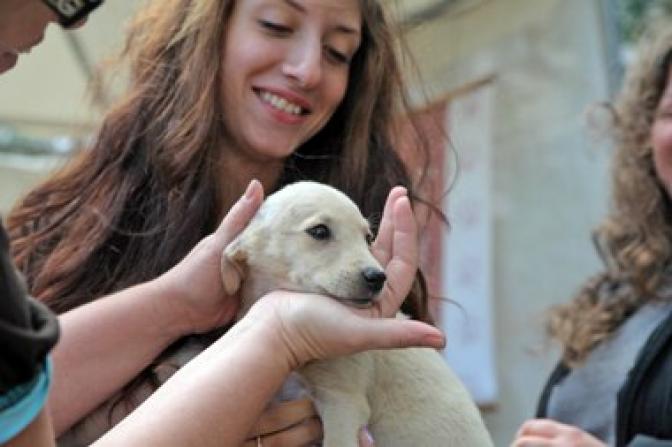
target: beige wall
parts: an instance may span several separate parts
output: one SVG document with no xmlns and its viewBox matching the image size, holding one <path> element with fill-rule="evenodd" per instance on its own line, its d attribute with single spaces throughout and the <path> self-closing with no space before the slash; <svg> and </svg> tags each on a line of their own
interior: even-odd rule
<svg viewBox="0 0 672 447">
<path fill-rule="evenodd" d="M 493 74 L 494 99 L 492 125 L 494 227 L 493 242 L 494 293 L 492 299 L 499 398 L 494 408 L 484 414 L 497 446 L 507 446 L 520 423 L 533 414 L 539 392 L 558 354 L 543 336 L 544 313 L 551 305 L 567 300 L 585 278 L 599 267 L 592 249 L 589 232 L 598 223 L 606 208 L 608 151 L 598 140 L 591 139 L 584 124 L 587 105 L 608 97 L 600 14 L 597 0 L 490 0 L 464 14 L 439 20 L 409 34 L 411 48 L 420 65 L 430 95 L 440 95 Z M 470 149 L 454 141 L 458 155 Z"/>
</svg>

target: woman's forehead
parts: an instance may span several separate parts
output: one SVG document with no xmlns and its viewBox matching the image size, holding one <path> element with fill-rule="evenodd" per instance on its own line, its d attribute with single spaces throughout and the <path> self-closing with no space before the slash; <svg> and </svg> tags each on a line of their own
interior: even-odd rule
<svg viewBox="0 0 672 447">
<path fill-rule="evenodd" d="M 337 26 L 341 27 L 346 30 L 359 32 L 361 27 L 361 20 L 362 14 L 360 4 L 360 0 L 238 0 L 239 3 L 246 3 L 250 6 L 261 7 L 272 7 L 281 8 L 296 12 L 307 16 L 318 15 L 327 18 Z"/>
</svg>

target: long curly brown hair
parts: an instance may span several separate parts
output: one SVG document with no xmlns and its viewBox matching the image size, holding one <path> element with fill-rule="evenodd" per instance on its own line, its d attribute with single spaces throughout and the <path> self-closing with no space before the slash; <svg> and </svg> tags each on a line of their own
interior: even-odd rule
<svg viewBox="0 0 672 447">
<path fill-rule="evenodd" d="M 612 169 L 612 204 L 610 213 L 594 233 L 594 243 L 605 265 L 605 270 L 588 280 L 570 303 L 553 308 L 548 327 L 550 335 L 559 341 L 564 348 L 563 362 L 571 367 L 580 364 L 594 347 L 609 336 L 627 318 L 644 304 L 653 300 L 670 299 L 659 293 L 662 287 L 669 284 L 669 270 L 672 259 L 672 204 L 668 193 L 656 174 L 650 136 L 660 99 L 666 87 L 672 59 L 672 27 L 659 24 L 652 27 L 643 37 L 638 48 L 638 58 L 630 66 L 622 89 L 614 104 L 609 107 L 613 117 L 613 136 L 616 146 Z"/>
<path fill-rule="evenodd" d="M 105 295 L 157 277 L 181 260 L 198 241 L 217 227 L 222 198 L 218 180 L 223 133 L 219 78 L 223 40 L 235 4 L 234 0 L 152 0 L 132 21 L 120 61 L 129 67 L 128 88 L 105 117 L 91 147 L 20 201 L 7 219 L 15 262 L 26 278 L 31 293 L 61 313 Z M 349 194 L 367 216 L 380 217 L 388 190 L 397 183 L 408 187 L 412 199 L 416 199 L 414 184 L 393 146 L 393 118 L 408 108 L 398 56 L 397 35 L 378 0 L 360 0 L 363 19 L 362 43 L 351 64 L 349 87 L 341 104 L 325 127 L 287 159 L 279 186 L 302 178 L 330 184 Z M 416 318 L 429 321 L 427 294 L 420 277 L 405 307 Z M 418 133 L 416 149 L 426 157 L 426 143 Z"/>
</svg>

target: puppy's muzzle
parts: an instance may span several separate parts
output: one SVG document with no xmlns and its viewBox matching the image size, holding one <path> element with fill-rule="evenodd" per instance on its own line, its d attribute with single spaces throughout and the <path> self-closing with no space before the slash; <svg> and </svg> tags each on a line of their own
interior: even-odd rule
<svg viewBox="0 0 672 447">
<path fill-rule="evenodd" d="M 382 290 L 386 277 L 384 272 L 376 268 L 368 267 L 362 270 L 362 276 L 365 282 L 367 289 L 374 295 L 378 293 Z"/>
</svg>

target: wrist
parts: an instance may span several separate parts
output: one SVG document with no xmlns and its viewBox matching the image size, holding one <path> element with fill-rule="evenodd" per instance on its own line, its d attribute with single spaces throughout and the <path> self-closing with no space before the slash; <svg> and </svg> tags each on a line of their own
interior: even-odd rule
<svg viewBox="0 0 672 447">
<path fill-rule="evenodd" d="M 154 314 L 158 316 L 155 321 L 160 326 L 159 329 L 163 335 L 173 341 L 184 336 L 194 333 L 187 310 L 183 304 L 185 300 L 179 288 L 171 287 L 164 278 L 164 276 L 161 276 L 138 286 L 147 289 L 146 295 L 150 301 L 154 309 Z"/>
<path fill-rule="evenodd" d="M 269 306 L 261 305 L 255 305 L 247 312 L 245 316 L 234 325 L 227 334 L 233 337 L 244 337 L 249 340 L 250 344 L 261 351 L 260 355 L 269 360 L 270 365 L 283 373 L 288 374 L 299 367 L 304 363 L 296 354 L 289 340 L 286 329 L 282 324 L 276 310 Z"/>
</svg>

